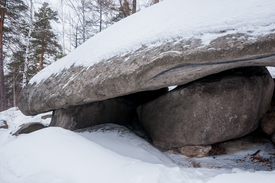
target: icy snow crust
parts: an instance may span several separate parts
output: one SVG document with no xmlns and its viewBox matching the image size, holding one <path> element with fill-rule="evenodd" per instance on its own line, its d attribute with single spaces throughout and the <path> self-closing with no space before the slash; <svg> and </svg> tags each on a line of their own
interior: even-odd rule
<svg viewBox="0 0 275 183">
<path fill-rule="evenodd" d="M 186 40 L 192 38 L 202 40 L 203 45 L 208 45 L 213 40 L 219 37 L 227 34 L 242 33 L 252 36 L 251 39 L 272 33 L 275 29 L 275 1 L 271 0 L 192 0 L 164 0 L 164 1 L 154 5 L 118 22 L 107 29 L 91 38 L 67 56 L 47 67 L 41 71 L 31 79 L 30 84 L 38 83 L 42 82 L 53 74 L 59 74 L 63 69 L 67 69 L 73 66 L 83 66 L 88 68 L 101 61 L 106 60 L 115 56 L 121 56 L 139 49 L 143 46 L 156 47 L 161 44 L 175 40 Z"/>
<path fill-rule="evenodd" d="M 24 134 L 17 137 L 10 135 L 23 123 L 33 122 L 38 120 L 42 123 L 49 124 L 49 119 L 41 121 L 41 114 L 33 117 L 25 116 L 18 110 L 12 108 L 6 111 L 0 112 L 0 119 L 8 121 L 9 129 L 0 129 L 0 183 L 7 183 L 111 183 L 207 183 L 245 183 L 243 182 L 256 183 L 262 182 L 269 183 L 273 183 L 275 179 L 275 171 L 266 171 L 265 167 L 260 168 L 260 171 L 253 171 L 258 164 L 253 165 L 247 162 L 241 163 L 237 163 L 234 159 L 240 158 L 249 153 L 253 153 L 259 149 L 261 149 L 260 155 L 270 157 L 269 152 L 274 153 L 274 146 L 270 152 L 270 147 L 263 145 L 240 152 L 232 154 L 217 156 L 216 159 L 209 157 L 199 159 L 195 158 L 188 158 L 179 154 L 170 154 L 160 151 L 143 139 L 140 138 L 126 128 L 113 124 L 106 124 L 91 128 L 92 130 L 84 132 L 74 132 L 56 127 L 50 127 L 28 134 Z M 201 164 L 202 168 L 193 168 L 189 165 L 193 162 L 197 162 Z"/>
</svg>

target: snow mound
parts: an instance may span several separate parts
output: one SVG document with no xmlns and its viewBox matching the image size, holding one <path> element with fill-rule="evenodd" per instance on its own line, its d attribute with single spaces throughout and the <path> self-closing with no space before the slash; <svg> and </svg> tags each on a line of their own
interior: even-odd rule
<svg viewBox="0 0 275 183">
<path fill-rule="evenodd" d="M 223 183 L 227 182 L 242 183 L 244 182 L 255 183 L 263 182 L 268 183 L 273 183 L 275 178 L 275 171 L 254 171 L 252 166 L 242 169 L 237 168 L 240 163 L 231 163 L 230 166 L 236 168 L 206 168 L 195 168 L 189 167 L 184 164 L 193 161 L 200 161 L 201 164 L 206 163 L 216 166 L 219 166 L 213 162 L 213 157 L 208 157 L 200 159 L 192 158 L 188 158 L 179 154 L 170 154 L 160 151 L 144 140 L 138 137 L 126 128 L 118 125 L 110 124 L 100 125 L 83 132 L 74 132 L 56 127 L 50 127 L 28 134 L 24 134 L 17 137 L 11 135 L 11 131 L 21 123 L 32 122 L 33 119 L 38 119 L 41 115 L 30 117 L 25 116 L 15 108 L 0 112 L 0 120 L 6 119 L 9 124 L 10 129 L 0 129 L 0 183 L 88 183 L 92 182 L 101 183 L 166 183 L 170 182 L 189 183 Z M 231 158 L 239 158 L 249 151 L 228 155 L 220 156 L 221 161 L 217 156 L 217 162 L 221 162 L 225 165 L 229 163 Z M 263 154 L 265 150 L 267 146 L 261 146 Z M 250 150 L 254 153 L 259 147 Z"/>
<path fill-rule="evenodd" d="M 73 66 L 80 66 L 89 67 L 103 60 L 133 52 L 143 46 L 154 47 L 173 40 L 183 40 L 192 38 L 201 39 L 203 44 L 208 45 L 214 39 L 227 34 L 242 33 L 252 36 L 251 39 L 274 32 L 275 26 L 275 1 L 269 0 L 207 0 L 209 1 L 201 0 L 192 1 L 188 0 L 166 0 L 150 7 L 130 16 L 111 26 L 107 29 L 96 35 L 87 41 L 67 56 L 47 67 L 41 71 L 31 79 L 30 84 L 37 83 L 43 81 L 53 74 L 59 74 L 63 69 L 67 69 Z"/>
<path fill-rule="evenodd" d="M 6 145 L 0 151 L 1 155 L 0 162 L 9 167 L 0 167 L 1 174 L 6 176 L 0 178 L 1 182 L 18 182 L 22 183 L 55 182 L 73 183 L 106 182 L 120 183 L 141 182 L 145 183 L 170 182 L 181 182 L 192 178 L 189 174 L 181 171 L 179 167 L 169 167 L 162 164 L 155 164 L 144 162 L 140 160 L 122 156 L 91 141 L 73 132 L 58 128 L 47 128 L 21 137 Z"/>
</svg>

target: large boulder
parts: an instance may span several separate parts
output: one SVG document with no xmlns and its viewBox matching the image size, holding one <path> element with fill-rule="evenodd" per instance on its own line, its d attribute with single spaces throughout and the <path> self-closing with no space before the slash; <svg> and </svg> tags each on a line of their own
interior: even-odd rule
<svg viewBox="0 0 275 183">
<path fill-rule="evenodd" d="M 53 112 L 52 120 L 50 126 L 56 126 L 71 130 L 81 129 L 84 128 L 101 124 L 112 123 L 123 125 L 128 125 L 137 117 L 136 112 L 136 108 L 140 105 L 144 103 L 148 102 L 168 92 L 168 88 L 164 88 L 159 90 L 153 91 L 141 92 L 134 94 L 107 100 L 96 102 L 84 105 L 74 106 L 64 109 L 58 109 Z"/>
<path fill-rule="evenodd" d="M 138 116 L 145 129 L 155 144 L 164 148 L 173 148 L 194 145 L 207 145 L 243 136 L 254 130 L 258 127 L 260 117 L 268 110 L 273 92 L 274 86 L 273 80 L 265 67 L 251 67 L 245 68 L 235 69 L 207 77 L 179 87 L 168 93 L 150 102 L 138 107 Z"/>
<path fill-rule="evenodd" d="M 275 66 L 275 55 L 274 10 L 275 2 L 269 1 L 264 3 L 260 0 L 253 1 L 244 5 L 242 1 L 237 1 L 233 3 L 229 0 L 222 1 L 216 0 L 207 3 L 203 1 L 196 3 L 189 0 L 169 0 L 157 4 L 126 18 L 91 38 L 67 56 L 47 67 L 37 74 L 21 92 L 18 99 L 18 108 L 26 115 L 35 115 L 43 112 L 101 101 L 142 91 L 155 90 L 165 87 L 185 84 L 212 74 L 239 67 L 250 66 Z M 262 15 L 255 12 L 262 11 Z"/>
</svg>

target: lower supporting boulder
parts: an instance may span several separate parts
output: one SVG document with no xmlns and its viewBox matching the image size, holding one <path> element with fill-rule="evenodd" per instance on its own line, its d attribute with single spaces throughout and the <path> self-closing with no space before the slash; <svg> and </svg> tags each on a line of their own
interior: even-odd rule
<svg viewBox="0 0 275 183">
<path fill-rule="evenodd" d="M 262 117 L 260 122 L 262 130 L 268 135 L 271 135 L 271 139 L 275 144 L 275 87 L 274 89 L 273 96 L 271 104 L 271 107 L 269 111 L 264 115 Z M 275 84 L 275 78 L 274 80 L 274 86 Z"/>
<path fill-rule="evenodd" d="M 185 146 L 197 146 L 213 144 L 219 142 L 240 137 L 245 135 L 255 130 L 258 126 L 261 115 L 265 113 L 269 107 L 273 92 L 274 84 L 272 79 L 269 73 L 265 67 L 251 67 L 247 68 L 240 68 L 227 71 L 201 79 L 179 87 L 168 93 L 152 101 L 138 107 L 137 111 L 139 119 L 143 125 L 148 134 L 152 139 L 155 144 L 163 148 L 177 148 Z"/>
<path fill-rule="evenodd" d="M 94 102 L 89 104 L 77 106 L 72 106 L 68 108 L 64 109 L 59 109 L 54 111 L 52 119 L 50 126 L 56 126 L 71 130 L 81 129 L 84 128 L 96 125 L 108 123 L 113 123 L 122 125 L 126 125 L 130 123 L 136 116 L 136 110 L 137 106 L 154 99 L 168 92 L 168 88 L 164 88 L 159 90 L 153 91 L 140 92 L 138 93 L 116 98 L 110 99 L 104 101 Z"/>
<path fill-rule="evenodd" d="M 99 102 L 95 102 L 90 104 L 78 106 L 72 106 L 71 108 L 55 110 L 53 114 L 52 120 L 50 126 L 56 126 L 71 130 L 74 130 L 89 127 L 95 125 L 107 123 L 114 123 L 124 125 L 131 122 L 135 107 L 134 103 L 131 103 L 127 100 L 123 98 L 118 98 L 116 99 L 111 99 L 104 101 Z"/>
</svg>

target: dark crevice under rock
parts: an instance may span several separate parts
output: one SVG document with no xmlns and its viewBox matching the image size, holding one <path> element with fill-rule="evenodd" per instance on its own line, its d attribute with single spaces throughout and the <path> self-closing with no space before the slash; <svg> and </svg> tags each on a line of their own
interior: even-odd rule
<svg viewBox="0 0 275 183">
<path fill-rule="evenodd" d="M 168 92 L 168 88 L 164 88 L 159 90 L 153 91 L 140 92 L 138 93 L 106 100 L 83 105 L 76 106 L 72 106 L 66 109 L 59 109 L 54 111 L 52 119 L 50 126 L 57 126 L 62 127 L 66 129 L 73 130 L 84 128 L 95 125 L 109 123 L 113 123 L 123 125 L 130 125 L 133 120 L 137 119 L 136 108 L 140 105 L 147 102 L 152 100 Z"/>
</svg>

